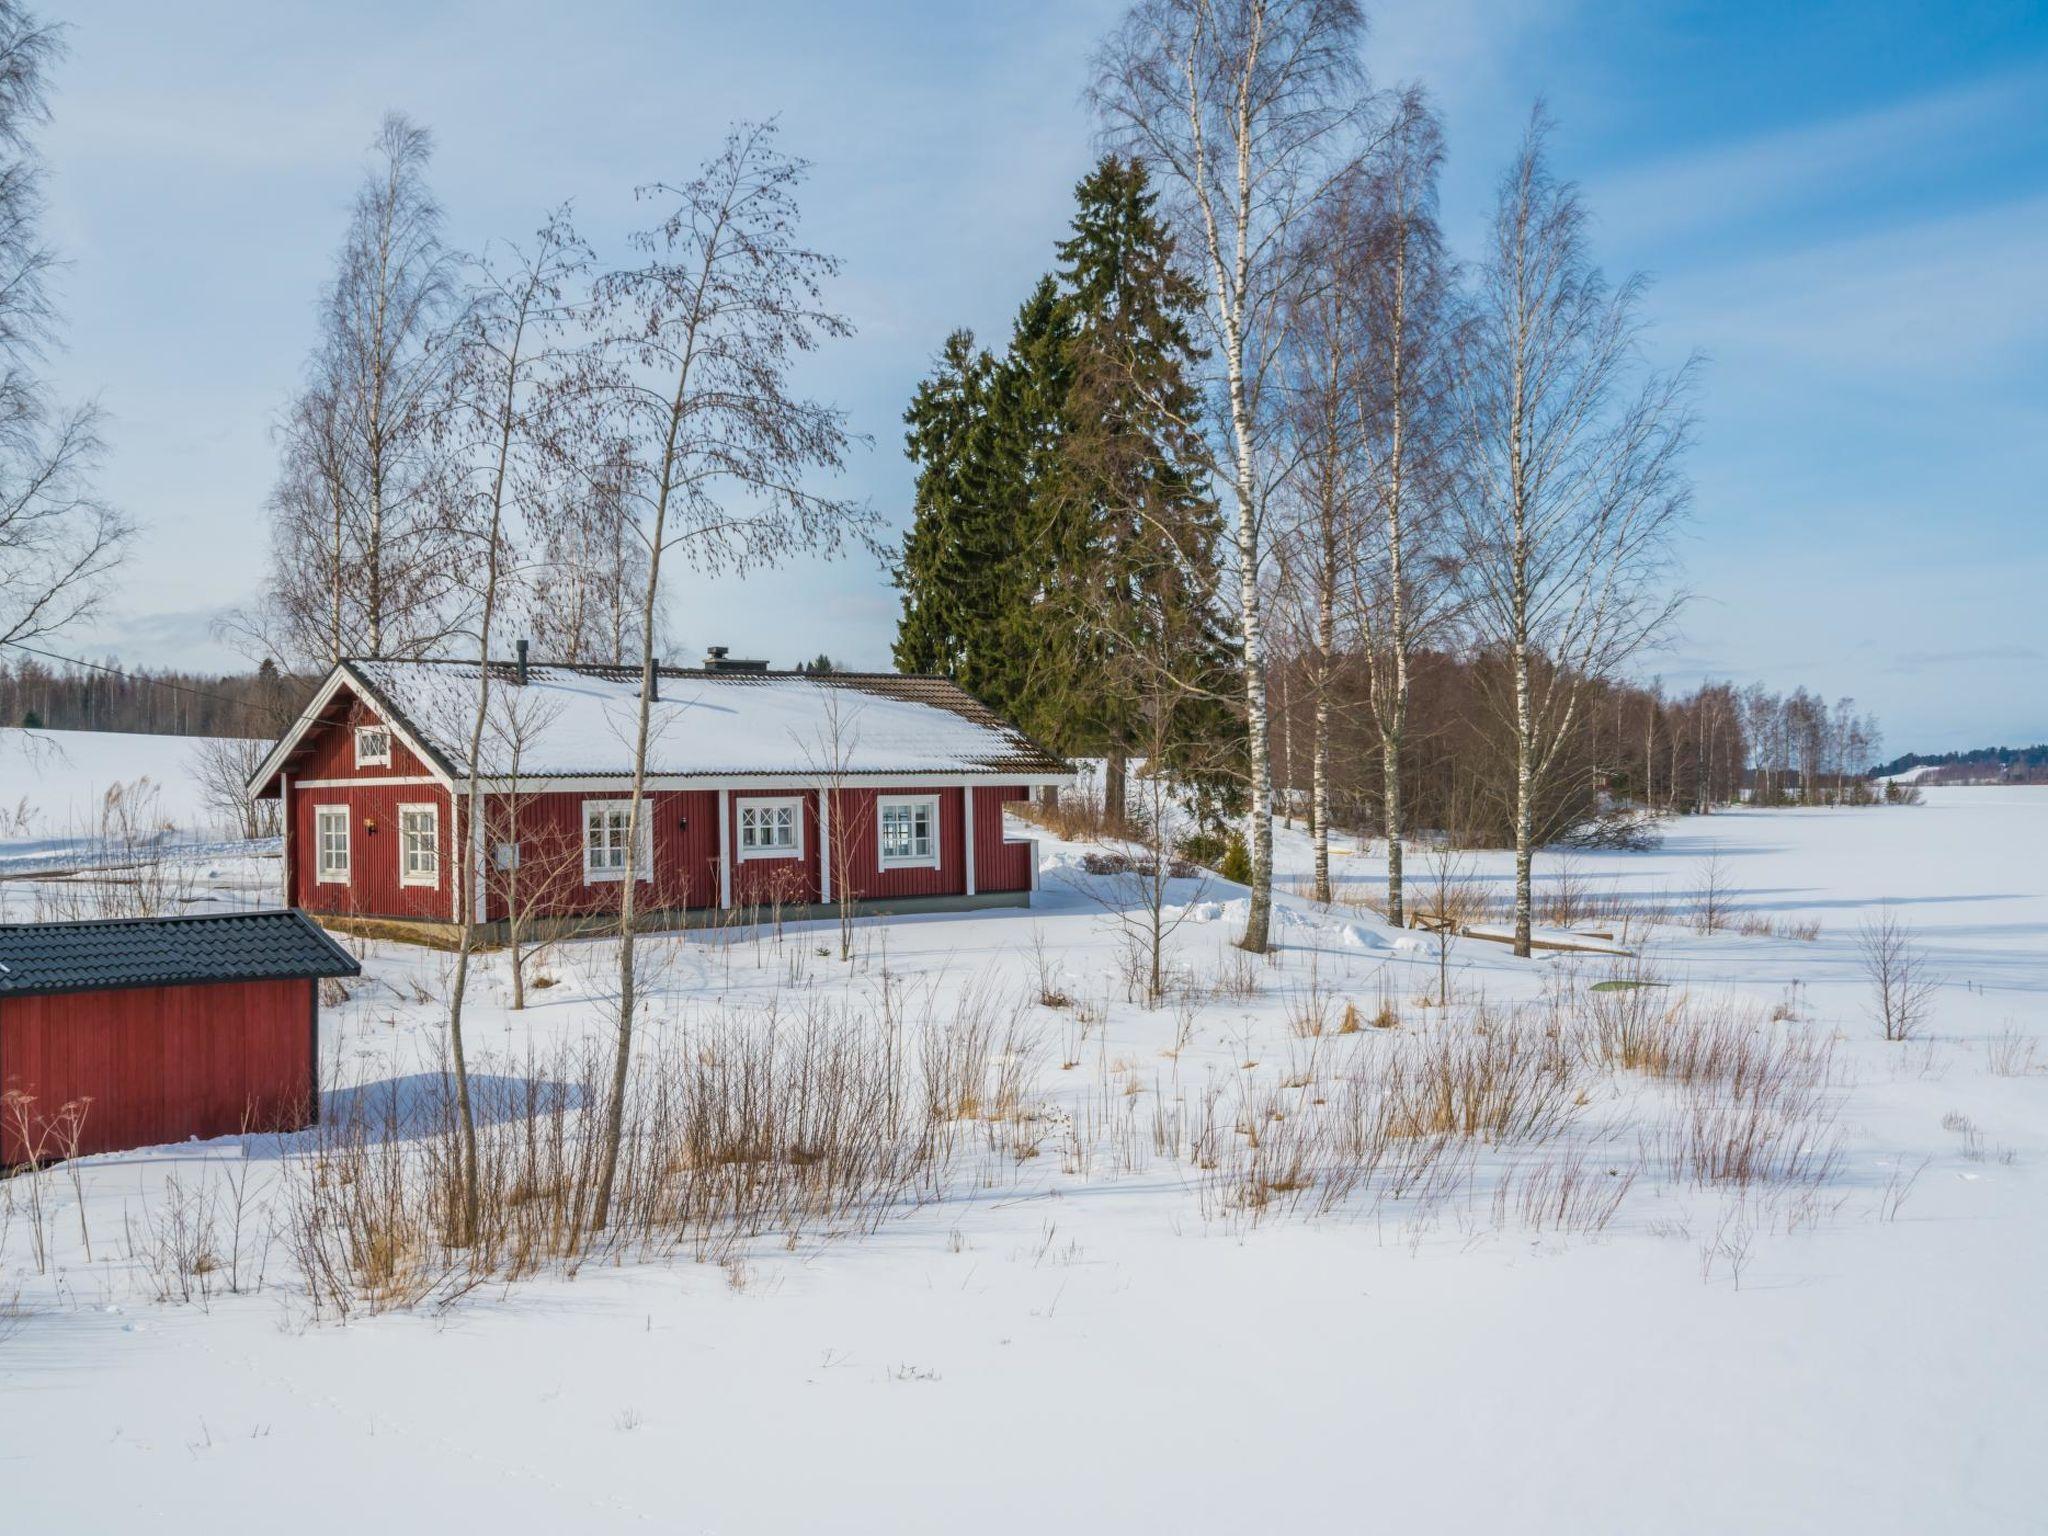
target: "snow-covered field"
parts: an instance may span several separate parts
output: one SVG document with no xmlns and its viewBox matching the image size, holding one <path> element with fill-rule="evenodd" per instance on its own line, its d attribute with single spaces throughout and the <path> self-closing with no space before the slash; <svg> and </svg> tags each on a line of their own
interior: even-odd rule
<svg viewBox="0 0 2048 1536">
<path fill-rule="evenodd" d="M 884 970 L 909 996 L 997 988 L 1040 1038 L 1032 1117 L 994 1153 L 957 1159 L 943 1197 L 891 1216 L 869 1237 L 755 1241 L 731 1263 L 623 1262 L 478 1288 L 451 1305 L 315 1321 L 283 1242 L 269 1243 L 253 1293 L 158 1302 L 146 1259 L 180 1186 L 249 1173 L 249 1228 L 261 1228 L 292 1146 L 257 1137 L 92 1159 L 39 1176 L 52 1260 L 35 1263 L 26 1180 L 0 1220 L 0 1301 L 19 1293 L 0 1345 L 0 1502 L 10 1526 L 206 1531 L 257 1518 L 304 1530 L 679 1531 L 2027 1531 L 2048 1528 L 2039 1490 L 2048 1388 L 2048 790 L 1964 789 L 1911 808 L 1743 812 L 1672 823 L 1658 851 L 1578 856 L 1578 878 L 1644 906 L 1685 907 L 1711 859 L 1737 918 L 1771 919 L 1780 935 L 1701 934 L 1679 921 L 1630 932 L 1671 990 L 1753 1006 L 1752 1033 L 1833 1050 L 1809 1136 L 1840 1146 L 1817 1180 L 1777 1188 L 1675 1178 L 1660 1149 L 1695 1101 L 1638 1071 L 1580 1068 L 1570 1125 L 1537 1145 L 1471 1145 L 1433 1194 L 1366 1184 L 1320 1216 L 1282 1190 L 1256 1214 L 1235 1197 L 1250 1102 L 1308 1120 L 1385 1063 L 1494 1011 L 1610 976 L 1611 960 L 1564 954 L 1525 963 L 1476 938 L 1454 947 L 1454 1009 L 1431 1009 L 1435 955 L 1362 911 L 1284 900 L 1278 959 L 1238 969 L 1234 888 L 1178 889 L 1197 909 L 1171 942 L 1201 998 L 1151 1010 L 1126 999 L 1116 940 L 1070 848 L 1046 839 L 1034 911 L 866 923 L 850 975 L 825 925 L 730 944 L 709 933 L 665 938 L 655 1020 L 685 1032 L 712 1007 L 779 994 L 872 997 Z M 377 1083 L 434 1062 L 448 957 L 372 943 L 363 986 L 324 1019 L 327 1080 Z M 559 982 L 515 1014 L 494 956 L 471 1035 L 497 1068 L 603 1030 L 606 946 L 591 942 L 549 963 Z M 1943 981 L 1923 1040 L 1886 1044 L 1868 1017 L 1856 935 L 1885 899 L 1915 930 Z M 1547 1220 L 1523 1195 L 1568 1166 L 1619 1202 L 1606 1222 Z M 1396 1031 L 1300 1034 L 1315 991 L 1399 1016 Z M 1224 1105 L 1213 1168 L 1154 1119 Z M 1385 866 L 1373 849 L 1333 860 L 1346 886 L 1370 888 Z M 216 881 L 255 901 L 271 862 L 251 858 Z M 1038 949 L 1069 1005 L 1040 1005 Z M 1306 840 L 1282 834 L 1289 878 L 1307 871 Z"/>
</svg>

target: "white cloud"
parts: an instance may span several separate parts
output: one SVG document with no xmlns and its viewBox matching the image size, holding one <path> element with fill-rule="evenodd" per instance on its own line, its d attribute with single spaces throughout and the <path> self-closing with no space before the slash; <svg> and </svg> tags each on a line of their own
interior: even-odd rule
<svg viewBox="0 0 2048 1536">
<path fill-rule="evenodd" d="M 1978 79 L 1968 84 L 1864 112 L 1657 159 L 1602 178 L 1589 188 L 1591 202 L 1601 213 L 1602 237 L 1631 247 L 1668 245 L 1681 237 L 1727 226 L 1839 190 L 1844 184 L 1867 177 L 1882 177 L 1895 184 L 1905 170 L 1950 167 L 1956 146 L 2036 121 L 2048 88 L 2048 71 L 2033 68 Z"/>
</svg>

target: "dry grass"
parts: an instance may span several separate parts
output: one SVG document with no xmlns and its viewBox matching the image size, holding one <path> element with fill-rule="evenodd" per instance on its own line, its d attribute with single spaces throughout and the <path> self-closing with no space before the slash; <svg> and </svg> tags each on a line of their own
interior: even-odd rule
<svg viewBox="0 0 2048 1536">
<path fill-rule="evenodd" d="M 1182 1151 L 1213 1176 L 1203 1185 L 1205 1207 L 1212 1216 L 1255 1221 L 1282 1211 L 1321 1215 L 1362 1200 L 1370 1207 L 1398 1200 L 1419 1211 L 1433 1209 L 1469 1186 L 1478 1147 L 1547 1142 L 1564 1132 L 1583 1105 L 1573 1061 L 1535 1013 L 1493 1011 L 1481 1006 L 1470 1020 L 1399 1038 L 1358 1031 L 1339 1071 L 1319 1074 L 1314 1055 L 1274 1080 L 1246 1072 L 1234 1097 L 1210 1109 L 1207 1137 Z"/>
<path fill-rule="evenodd" d="M 1532 1231 L 1588 1236 L 1603 1232 L 1615 1218 L 1640 1176 L 1640 1165 L 1610 1156 L 1593 1160 L 1586 1149 L 1575 1148 L 1535 1158 L 1501 1180 L 1494 1190 L 1494 1219 L 1496 1227 L 1506 1227 L 1513 1218 Z"/>
<path fill-rule="evenodd" d="M 459 1146 L 451 1085 L 445 1075 L 360 1087 L 342 1118 L 308 1135 L 309 1148 L 285 1160 L 281 1236 L 305 1277 L 316 1314 L 450 1303 L 484 1282 L 516 1279 L 549 1267 L 570 1275 L 589 1258 L 662 1259 L 678 1253 L 723 1264 L 748 1240 L 772 1233 L 787 1241 L 865 1233 L 892 1214 L 938 1196 L 964 1123 L 1010 1126 L 1023 1123 L 1033 1048 L 1011 1010 L 996 1010 L 984 994 L 971 994 L 951 1019 L 906 1031 L 903 1020 L 808 999 L 793 1009 L 779 1000 L 751 1010 L 722 1010 L 688 1028 L 647 1034 L 632 1069 L 611 1222 L 600 1232 L 588 1224 L 610 1055 L 593 1045 L 526 1059 L 513 1073 L 473 1076 L 479 1133 L 477 1226 L 468 1242 L 458 1240 Z"/>
<path fill-rule="evenodd" d="M 1065 791 L 1051 807 L 1036 799 L 1012 801 L 1004 804 L 1005 813 L 1040 826 L 1062 840 L 1072 842 L 1089 842 L 1124 834 L 1128 828 L 1107 814 L 1103 803 L 1091 794 Z"/>
<path fill-rule="evenodd" d="M 1337 1026 L 1334 995 L 1321 981 L 1318 968 L 1312 960 L 1306 986 L 1288 995 L 1285 1001 L 1285 1013 L 1290 1033 L 1296 1038 L 1316 1038 L 1332 1032 Z"/>
<path fill-rule="evenodd" d="M 1773 918 L 1769 914 L 1747 910 L 1734 920 L 1734 931 L 1745 937 L 1766 937 L 1811 942 L 1817 941 L 1821 932 L 1820 919 Z"/>
<path fill-rule="evenodd" d="M 2039 1042 L 2010 1025 L 1985 1041 L 1987 1064 L 1991 1074 L 2002 1077 L 2018 1077 L 2027 1076 L 2041 1070 Z"/>
</svg>

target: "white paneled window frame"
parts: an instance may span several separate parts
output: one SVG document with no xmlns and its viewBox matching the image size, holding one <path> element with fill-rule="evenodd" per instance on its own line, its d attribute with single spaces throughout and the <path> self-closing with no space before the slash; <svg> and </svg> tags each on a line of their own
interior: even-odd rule
<svg viewBox="0 0 2048 1536">
<path fill-rule="evenodd" d="M 631 801 L 627 799 L 582 800 L 581 805 L 584 884 L 624 882 L 627 831 L 631 822 Z M 653 816 L 651 803 L 643 802 L 638 844 L 633 861 L 636 881 L 652 881 L 651 833 Z"/>
<path fill-rule="evenodd" d="M 735 797 L 733 814 L 735 848 L 738 859 L 802 859 L 805 851 L 803 796 Z"/>
<path fill-rule="evenodd" d="M 439 806 L 432 803 L 402 803 L 397 806 L 400 844 L 399 877 L 401 887 L 438 887 L 440 882 L 441 844 Z"/>
<path fill-rule="evenodd" d="M 345 804 L 316 804 L 313 808 L 313 838 L 316 884 L 350 884 L 352 863 L 350 808 Z"/>
<path fill-rule="evenodd" d="M 354 763 L 357 768 L 376 766 L 390 766 L 392 762 L 392 732 L 387 724 L 367 724 L 355 727 L 353 732 L 354 748 Z"/>
<path fill-rule="evenodd" d="M 941 867 L 940 799 L 937 795 L 886 795 L 877 797 L 877 850 L 880 869 Z"/>
</svg>

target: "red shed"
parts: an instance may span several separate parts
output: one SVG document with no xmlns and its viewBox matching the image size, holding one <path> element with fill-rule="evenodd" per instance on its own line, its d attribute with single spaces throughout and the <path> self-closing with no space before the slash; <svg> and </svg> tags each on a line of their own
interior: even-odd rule
<svg viewBox="0 0 2048 1536">
<path fill-rule="evenodd" d="M 360 967 L 325 931 L 298 911 L 260 911 L 236 914 L 0 925 L 0 1165 L 239 1133 L 299 1129 L 318 1118 L 318 979 L 359 974 Z M 74 1147 L 64 1107 L 83 1104 Z"/>
</svg>

